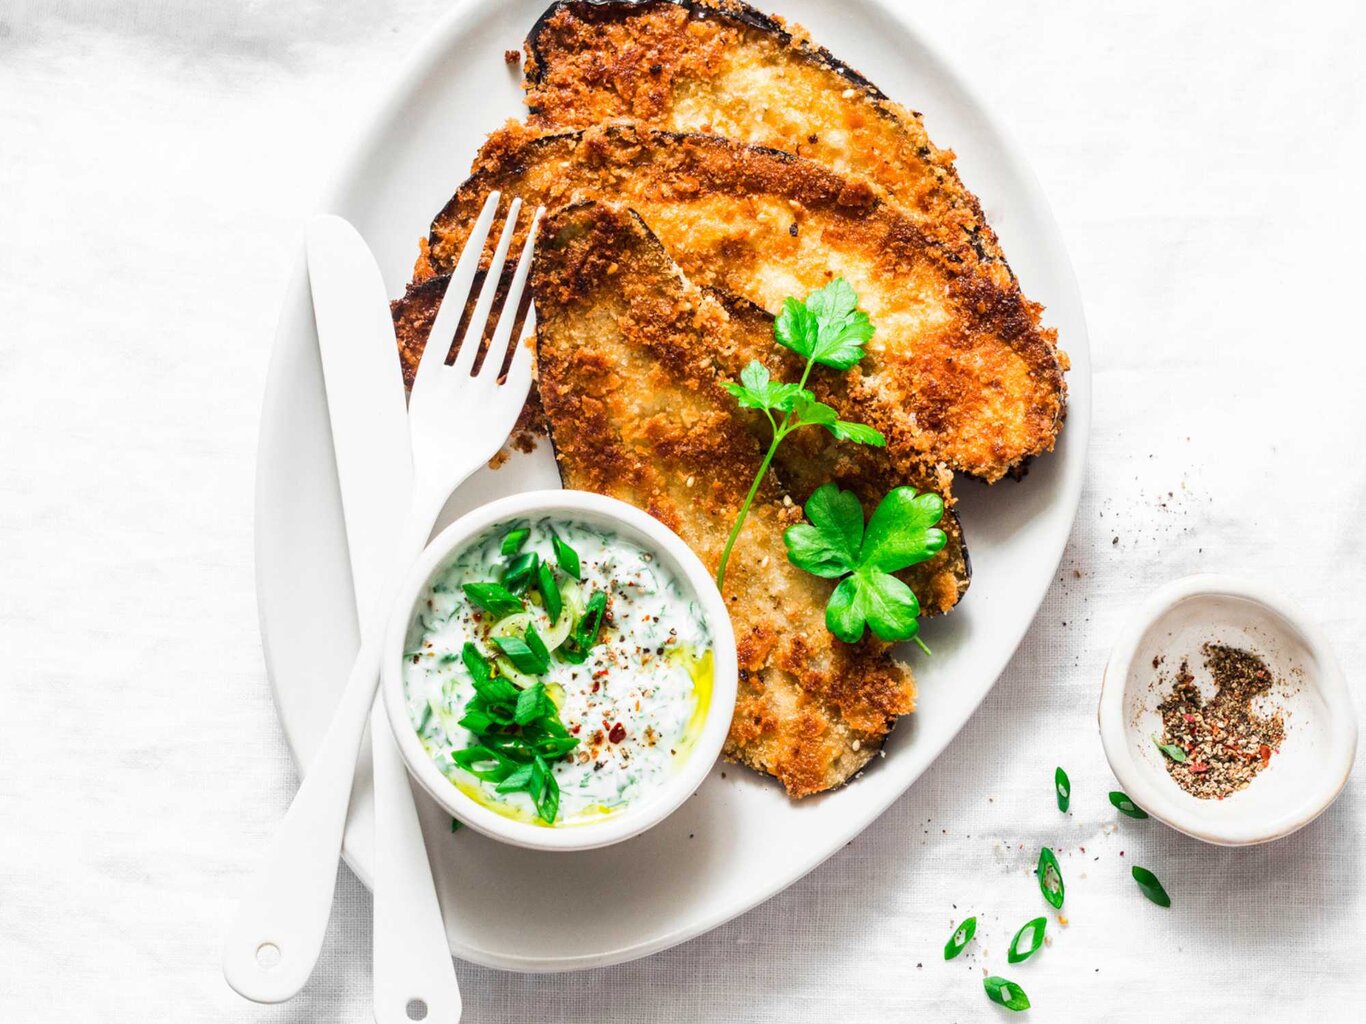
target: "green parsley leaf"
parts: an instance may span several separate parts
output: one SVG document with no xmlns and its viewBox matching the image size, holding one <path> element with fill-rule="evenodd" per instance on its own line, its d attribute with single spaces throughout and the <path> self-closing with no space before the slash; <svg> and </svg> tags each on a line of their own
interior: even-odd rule
<svg viewBox="0 0 1366 1024">
<path fill-rule="evenodd" d="M 789 562 L 815 575 L 840 580 L 826 607 L 826 625 L 839 640 L 856 643 L 868 628 L 883 641 L 894 642 L 910 639 L 918 633 L 919 602 L 909 587 L 890 573 L 927 560 L 943 547 L 947 537 L 933 525 L 943 513 L 942 499 L 932 494 L 917 495 L 913 488 L 897 487 L 882 499 L 865 528 L 862 508 L 853 492 L 842 491 L 833 483 L 818 488 L 804 506 L 809 524 L 797 524 L 784 532 Z"/>
<path fill-rule="evenodd" d="M 1069 810 L 1070 803 L 1070 781 L 1064 769 L 1060 766 L 1055 769 L 1055 790 L 1059 811 L 1065 813 Z"/>
<path fill-rule="evenodd" d="M 741 371 L 740 383 L 725 382 L 723 386 L 734 396 L 741 407 L 762 410 L 776 409 L 786 412 L 792 407 L 793 402 L 802 391 L 800 385 L 793 383 L 773 382 L 770 378 L 770 371 L 756 359 L 750 363 Z"/>
<path fill-rule="evenodd" d="M 808 296 L 804 302 L 788 297 L 774 324 L 775 341 L 815 363 L 841 370 L 848 370 L 864 356 L 864 345 L 873 335 L 874 329 L 867 315 L 857 308 L 858 299 L 852 288 L 842 276 Z"/>
<path fill-rule="evenodd" d="M 998 976 L 989 976 L 984 979 L 984 987 L 987 995 L 992 1001 L 1013 1011 L 1022 1011 L 1030 1008 L 1030 1002 L 1024 991 L 1018 984 Z"/>
<path fill-rule="evenodd" d="M 881 501 L 869 519 L 860 560 L 885 572 L 895 572 L 930 559 L 943 548 L 947 540 L 946 534 L 935 526 L 943 518 L 943 498 L 932 492 L 917 494 L 914 488 L 902 486 L 892 489 Z"/>
<path fill-rule="evenodd" d="M 1139 807 L 1123 791 L 1110 791 L 1108 800 L 1123 814 L 1134 819 L 1145 819 L 1149 817 L 1146 811 Z"/>
<path fill-rule="evenodd" d="M 789 527 L 784 536 L 790 562 L 809 573 L 826 578 L 838 578 L 852 571 L 858 564 L 864 531 L 864 519 L 861 505 L 853 491 L 842 491 L 832 483 L 816 489 L 803 508 L 810 522 Z"/>
<path fill-rule="evenodd" d="M 1147 869 L 1136 865 L 1131 868 L 1132 876 L 1146 897 L 1152 902 L 1161 907 L 1170 907 L 1171 899 L 1155 875 Z"/>
<path fill-rule="evenodd" d="M 471 602 L 500 618 L 520 612 L 524 609 L 521 599 L 502 585 L 497 583 L 470 583 L 462 585 L 462 590 Z"/>
<path fill-rule="evenodd" d="M 503 539 L 500 550 L 503 556 L 512 556 L 520 550 L 530 536 L 530 530 L 526 528 L 518 528 L 509 532 Z"/>
<path fill-rule="evenodd" d="M 541 561 L 537 568 L 537 589 L 541 593 L 546 611 L 552 624 L 558 621 L 563 607 L 561 592 L 554 578 L 554 571 L 548 563 Z"/>
<path fill-rule="evenodd" d="M 1007 958 L 1009 963 L 1014 964 L 1024 961 L 1034 954 L 1042 945 L 1044 940 L 1047 922 L 1046 917 L 1038 917 L 1026 923 L 1017 931 L 1008 948 Z M 1027 938 L 1029 943 L 1027 947 L 1022 944 L 1022 940 Z"/>
<path fill-rule="evenodd" d="M 1060 909 L 1064 903 L 1065 889 L 1060 866 L 1053 851 L 1045 846 L 1041 850 L 1036 870 L 1036 874 L 1041 892 L 1048 903 L 1056 909 Z"/>
<path fill-rule="evenodd" d="M 810 391 L 801 391 L 790 401 L 790 408 L 796 419 L 795 426 L 805 426 L 816 425 L 825 427 L 836 439 L 847 440 L 878 447 L 885 446 L 885 438 L 879 431 L 866 425 L 837 419 L 837 410 L 827 404 L 817 401 Z"/>
<path fill-rule="evenodd" d="M 528 626 L 523 638 L 511 637 L 494 637 L 493 641 L 519 670 L 530 675 L 538 675 L 543 673 L 549 668 L 549 653 L 534 626 Z"/>
<path fill-rule="evenodd" d="M 556 535 L 552 535 L 552 543 L 559 568 L 576 581 L 582 580 L 580 559 L 577 551 Z"/>
<path fill-rule="evenodd" d="M 944 957 L 946 961 L 956 958 L 971 940 L 975 934 L 976 924 L 976 917 L 972 916 L 962 922 L 954 932 L 944 946 Z"/>
</svg>

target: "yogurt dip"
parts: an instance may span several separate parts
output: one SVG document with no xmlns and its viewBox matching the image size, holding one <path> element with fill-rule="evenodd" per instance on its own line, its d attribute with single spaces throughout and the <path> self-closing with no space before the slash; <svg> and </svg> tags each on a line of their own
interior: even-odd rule
<svg viewBox="0 0 1366 1024">
<path fill-rule="evenodd" d="M 500 522 L 455 551 L 422 593 L 409 626 L 403 655 L 402 688 L 407 714 L 424 749 L 448 781 L 483 806 L 516 820 L 560 827 L 600 820 L 648 797 L 676 772 L 701 732 L 711 698 L 713 646 L 697 596 L 648 549 L 608 528 L 560 516 Z M 539 698 L 541 715 L 524 725 L 506 720 L 513 706 L 533 706 Z M 531 737 L 546 753 L 538 760 L 522 738 Z M 490 694 L 494 698 L 493 721 L 487 715 Z"/>
</svg>

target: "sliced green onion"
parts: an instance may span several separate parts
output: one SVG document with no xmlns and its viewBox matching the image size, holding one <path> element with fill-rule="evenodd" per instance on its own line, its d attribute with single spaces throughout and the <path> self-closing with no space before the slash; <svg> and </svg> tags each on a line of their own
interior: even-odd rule
<svg viewBox="0 0 1366 1024">
<path fill-rule="evenodd" d="M 502 583 L 508 590 L 518 592 L 523 591 L 534 578 L 540 562 L 539 556 L 535 551 L 520 553 L 510 561 L 503 574 Z"/>
<path fill-rule="evenodd" d="M 1017 931 L 1008 948 L 1008 962 L 1012 964 L 1021 962 L 1029 958 L 1042 946 L 1046 929 L 1047 919 L 1041 916 L 1026 923 Z M 1021 941 L 1027 937 L 1029 941 L 1028 947 L 1024 948 Z"/>
<path fill-rule="evenodd" d="M 552 624 L 558 621 L 563 607 L 563 602 L 560 590 L 554 579 L 554 571 L 548 563 L 541 561 L 537 568 L 537 589 L 541 593 L 546 611 Z"/>
<path fill-rule="evenodd" d="M 1188 756 L 1185 750 L 1175 744 L 1163 744 L 1153 737 L 1153 741 L 1155 745 L 1165 756 L 1178 763 L 1186 763 L 1188 760 Z"/>
<path fill-rule="evenodd" d="M 1023 990 L 1018 984 L 998 976 L 989 976 L 984 979 L 984 987 L 987 995 L 992 1001 L 1013 1011 L 1021 1011 L 1029 1009 L 1030 1005 L 1029 999 Z"/>
<path fill-rule="evenodd" d="M 575 627 L 570 638 L 561 649 L 560 654 L 569 663 L 580 664 L 586 660 L 591 649 L 595 645 L 605 611 L 606 595 L 603 591 L 595 591 L 588 600 L 583 617 Z"/>
<path fill-rule="evenodd" d="M 974 936 L 977 922 L 975 915 L 963 921 L 954 932 L 944 947 L 944 960 L 951 960 L 958 956 Z"/>
<path fill-rule="evenodd" d="M 549 653 L 534 627 L 529 626 L 522 638 L 512 637 L 496 637 L 492 639 L 518 670 L 531 675 L 538 675 L 545 672 L 549 666 Z"/>
<path fill-rule="evenodd" d="M 1132 870 L 1132 876 L 1145 896 L 1152 902 L 1162 907 L 1170 907 L 1171 901 L 1169 896 L 1155 875 L 1145 868 L 1134 866 Z"/>
<path fill-rule="evenodd" d="M 453 833 L 457 832 L 462 826 L 458 820 L 453 817 L 451 820 L 451 827 L 450 831 Z"/>
<path fill-rule="evenodd" d="M 462 589 L 468 599 L 478 606 L 501 618 L 522 611 L 522 600 L 500 583 L 477 583 L 463 584 Z"/>
<path fill-rule="evenodd" d="M 481 653 L 473 643 L 467 641 L 462 648 L 461 659 L 466 669 L 476 682 L 488 680 L 491 676 L 491 664 Z"/>
<path fill-rule="evenodd" d="M 582 580 L 580 559 L 577 552 L 557 535 L 552 535 L 552 543 L 556 560 L 561 570 L 574 579 L 580 581 Z"/>
<path fill-rule="evenodd" d="M 424 733 L 433 715 L 433 710 L 430 702 L 425 705 L 423 714 L 420 722 L 417 727 L 417 732 L 420 736 Z"/>
<path fill-rule="evenodd" d="M 1060 766 L 1055 769 L 1055 788 L 1059 812 L 1067 813 L 1070 805 L 1070 781 L 1064 769 Z"/>
<path fill-rule="evenodd" d="M 512 556 L 520 550 L 530 536 L 530 530 L 526 528 L 519 528 L 511 531 L 504 537 L 500 548 L 502 556 Z"/>
<path fill-rule="evenodd" d="M 1109 796 L 1110 802 L 1124 815 L 1137 819 L 1145 819 L 1150 817 L 1143 809 L 1139 807 L 1123 791 L 1110 791 Z"/>
<path fill-rule="evenodd" d="M 1041 850 L 1036 870 L 1036 874 L 1041 892 L 1048 903 L 1056 909 L 1060 909 L 1064 901 L 1065 889 L 1060 866 L 1052 850 L 1045 846 Z"/>
</svg>

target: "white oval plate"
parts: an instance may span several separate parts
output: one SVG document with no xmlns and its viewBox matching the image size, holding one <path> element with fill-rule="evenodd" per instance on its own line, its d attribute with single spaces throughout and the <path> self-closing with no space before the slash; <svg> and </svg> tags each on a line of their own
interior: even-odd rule
<svg viewBox="0 0 1366 1024">
<path fill-rule="evenodd" d="M 958 152 L 962 177 L 980 198 L 1028 295 L 1042 302 L 1072 360 L 1069 418 L 1057 452 L 1036 462 L 1024 482 L 960 486 L 961 512 L 974 566 L 973 586 L 959 610 L 923 630 L 934 657 L 911 654 L 919 681 L 919 711 L 897 727 L 880 759 L 858 780 L 836 792 L 792 805 L 777 785 L 737 766 L 722 766 L 670 820 L 639 838 L 607 849 L 577 854 L 539 853 L 502 846 L 466 830 L 451 834 L 450 823 L 423 794 L 418 797 L 452 950 L 459 958 L 512 971 L 555 971 L 618 963 L 650 954 L 709 930 L 763 901 L 807 873 L 864 829 L 919 777 L 975 710 L 1011 657 L 1050 584 L 1073 521 L 1082 485 L 1091 396 L 1087 333 L 1074 276 L 1046 201 L 1017 151 L 947 65 L 901 17 L 874 0 L 783 0 L 780 13 L 809 27 L 813 37 L 866 74 L 892 97 L 924 113 L 933 138 Z M 357 643 L 346 544 L 312 316 L 301 258 L 282 310 L 267 386 L 259 449 L 256 526 L 257 586 L 266 661 L 285 731 L 296 760 L 306 764 L 318 747 Z M 350 218 L 374 249 L 392 295 L 400 293 L 430 220 L 460 183 L 486 133 L 521 112 L 520 69 L 504 64 L 504 50 L 518 47 L 546 0 L 468 0 L 455 8 L 403 74 L 367 127 L 321 208 Z M 538 452 L 472 478 L 448 506 L 446 519 L 500 495 L 559 483 L 545 445 Z M 368 756 L 360 767 L 344 848 L 346 859 L 363 881 L 371 874 L 373 815 Z"/>
</svg>

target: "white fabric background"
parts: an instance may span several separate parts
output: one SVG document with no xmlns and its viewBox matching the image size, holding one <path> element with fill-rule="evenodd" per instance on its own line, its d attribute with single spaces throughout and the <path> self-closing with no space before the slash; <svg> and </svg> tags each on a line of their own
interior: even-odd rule
<svg viewBox="0 0 1366 1024">
<path fill-rule="evenodd" d="M 1227 570 L 1271 580 L 1323 622 L 1351 676 L 1366 657 L 1362 527 L 1366 504 L 1366 342 L 1362 322 L 1365 15 L 1355 5 L 1074 3 L 1033 5 L 920 3 L 911 13 L 1014 129 L 1051 197 L 1081 280 L 1095 351 L 1095 424 L 1086 494 L 1058 579 L 1020 651 L 983 707 L 933 769 L 860 839 L 785 894 L 714 933 L 640 963 L 571 976 L 523 977 L 460 965 L 469 1021 L 851 1021 L 996 1019 L 979 986 L 984 964 L 1023 983 L 1041 1020 L 1133 1021 L 1217 1011 L 1220 1019 L 1339 1020 L 1357 994 L 1366 916 L 1361 847 L 1366 791 L 1358 778 L 1325 817 L 1291 839 L 1242 852 L 1209 848 L 1154 823 L 1114 822 L 1093 714 L 1098 678 L 1116 624 L 1152 586 L 1193 570 Z M 345 132 L 444 8 L 440 0 L 124 0 L 0 0 L 0 1020 L 368 1021 L 369 895 L 343 870 L 327 949 L 310 989 L 291 1005 L 265 1009 L 237 1000 L 218 974 L 219 932 L 246 874 L 297 785 L 266 683 L 257 630 L 250 534 L 257 419 L 274 320 L 302 225 Z M 1066 848 L 1069 924 L 1033 962 L 1006 970 L 1003 948 L 1015 925 L 1042 910 L 1027 869 L 1041 841 Z M 983 915 L 973 956 L 946 965 L 938 953 L 955 919 Z M 1133 860 L 1157 870 L 1175 899 L 1169 912 L 1145 903 L 1126 874 Z M 1075 812 L 1061 820 L 1049 792 L 1055 763 L 1072 773 Z"/>
</svg>

